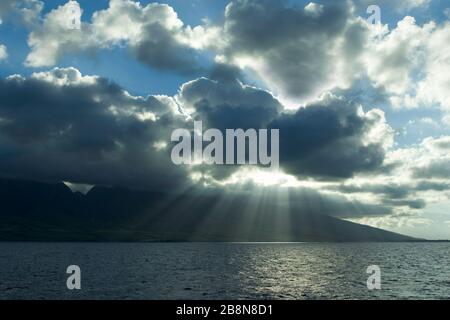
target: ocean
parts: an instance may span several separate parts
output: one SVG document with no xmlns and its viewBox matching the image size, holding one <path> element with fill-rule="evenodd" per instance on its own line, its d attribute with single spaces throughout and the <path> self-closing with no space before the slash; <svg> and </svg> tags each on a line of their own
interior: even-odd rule
<svg viewBox="0 0 450 320">
<path fill-rule="evenodd" d="M 0 243 L 0 299 L 204 299 L 450 299 L 450 243 Z M 381 290 L 371 290 L 367 289 L 367 267 L 373 265 L 380 267 Z M 69 265 L 80 266 L 80 290 L 68 290 L 66 283 L 69 276 L 66 272 Z"/>
</svg>

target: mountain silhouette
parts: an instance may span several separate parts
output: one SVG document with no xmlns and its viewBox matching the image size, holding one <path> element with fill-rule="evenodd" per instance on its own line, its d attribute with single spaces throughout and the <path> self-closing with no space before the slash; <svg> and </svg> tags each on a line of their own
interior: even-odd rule
<svg viewBox="0 0 450 320">
<path fill-rule="evenodd" d="M 258 203 L 247 203 L 244 198 L 234 197 L 228 199 L 221 194 L 188 192 L 183 194 L 131 190 L 123 188 L 95 187 L 85 195 L 72 191 L 63 183 L 53 184 L 20 180 L 0 179 L 0 241 L 204 241 L 295 242 L 306 241 L 325 242 L 416 241 L 417 239 L 375 228 L 346 221 L 325 215 L 280 208 L 276 201 L 266 201 L 262 200 Z"/>
</svg>

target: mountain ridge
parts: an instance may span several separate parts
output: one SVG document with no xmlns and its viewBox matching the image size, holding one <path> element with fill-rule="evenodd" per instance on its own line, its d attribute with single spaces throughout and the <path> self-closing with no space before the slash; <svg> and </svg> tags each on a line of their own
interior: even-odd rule
<svg viewBox="0 0 450 320">
<path fill-rule="evenodd" d="M 378 242 L 423 241 L 418 239 L 320 214 L 281 209 L 275 201 L 265 201 L 252 203 L 239 196 L 227 200 L 220 194 L 187 193 L 182 194 L 133 190 L 119 187 L 94 187 L 85 195 L 73 191 L 63 183 L 47 183 L 22 180 L 0 179 L 0 199 L 3 208 L 0 213 L 0 241 L 213 241 L 250 242 Z"/>
</svg>

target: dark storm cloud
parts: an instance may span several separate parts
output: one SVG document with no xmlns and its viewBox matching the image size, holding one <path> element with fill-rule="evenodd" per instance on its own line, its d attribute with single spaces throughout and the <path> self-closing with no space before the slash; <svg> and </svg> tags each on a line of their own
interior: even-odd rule
<svg viewBox="0 0 450 320">
<path fill-rule="evenodd" d="M 186 128 L 192 130 L 192 119 L 204 120 L 204 128 L 234 129 L 241 128 L 272 128 L 280 130 L 280 164 L 283 171 L 301 178 L 308 177 L 323 179 L 346 178 L 360 172 L 369 172 L 379 170 L 383 163 L 384 155 L 383 141 L 371 142 L 367 140 L 366 134 L 383 119 L 369 115 L 361 110 L 360 106 L 331 95 L 294 113 L 283 112 L 281 105 L 269 92 L 245 85 L 236 79 L 241 76 L 234 67 L 218 66 L 209 79 L 201 78 L 184 84 L 177 98 L 182 107 L 193 110 L 191 121 L 187 121 L 176 111 L 177 107 L 172 98 L 159 99 L 152 96 L 146 98 L 132 97 L 120 87 L 104 79 L 83 77 L 74 69 L 58 69 L 29 78 L 11 77 L 0 82 L 0 140 L 2 152 L 1 166 L 3 175 L 21 174 L 47 180 L 67 180 L 81 183 L 122 185 L 146 188 L 162 185 L 175 185 L 187 177 L 191 168 L 173 166 L 170 160 L 170 135 L 175 128 Z M 223 179 L 241 167 L 235 166 L 208 166 L 205 170 L 216 178 Z M 155 147 L 159 142 L 167 142 L 167 148 L 161 150 Z"/>
<path fill-rule="evenodd" d="M 186 174 L 183 168 L 173 166 L 170 160 L 170 150 L 157 150 L 153 144 L 162 141 L 168 141 L 172 128 L 183 125 L 183 118 L 175 114 L 170 107 L 154 97 L 142 98 L 130 96 L 120 87 L 101 78 L 92 79 L 82 78 L 75 69 L 57 69 L 51 72 L 27 79 L 16 77 L 0 80 L 0 148 L 3 154 L 0 158 L 0 169 L 1 175 L 48 181 L 58 181 L 65 180 L 82 183 L 112 185 L 122 185 L 139 188 L 160 188 L 179 185 L 185 179 Z"/>
<path fill-rule="evenodd" d="M 199 62 L 197 58 L 198 54 L 195 49 L 194 49 L 182 44 L 175 39 L 173 34 L 163 26 L 157 23 L 148 25 L 144 29 L 144 33 L 145 37 L 136 44 L 132 46 L 132 50 L 138 59 L 148 65 L 156 69 L 173 71 L 182 74 L 192 74 L 200 71 L 201 69 Z"/>
<path fill-rule="evenodd" d="M 270 128 L 280 128 L 280 163 L 286 171 L 299 177 L 313 176 L 319 178 L 348 178 L 359 172 L 367 172 L 376 171 L 382 167 L 385 155 L 385 150 L 383 146 L 383 141 L 373 142 L 367 141 L 367 134 L 381 119 L 374 120 L 361 113 L 360 106 L 356 104 L 330 95 L 321 101 L 300 109 L 293 114 L 285 114 L 271 123 Z"/>
<path fill-rule="evenodd" d="M 331 2 L 326 5 L 310 4 L 305 7 L 290 6 L 287 1 L 253 0 L 236 0 L 227 5 L 225 25 L 224 29 L 228 42 L 225 53 L 229 58 L 249 57 L 254 60 L 261 60 L 265 65 L 267 74 L 262 77 L 270 82 L 274 82 L 283 94 L 293 97 L 307 97 L 316 96 L 326 88 L 330 89 L 344 84 L 355 72 L 359 58 L 366 44 L 368 31 L 366 26 L 360 21 L 353 19 L 352 6 L 351 1 L 343 1 Z M 339 64 L 344 71 L 335 68 Z"/>
<path fill-rule="evenodd" d="M 306 11 L 300 7 L 287 7 L 287 1 L 255 0 L 237 0 L 230 3 L 227 8 L 226 13 L 226 29 L 232 37 L 233 45 L 237 46 L 237 50 L 247 50 L 249 51 L 270 49 L 284 45 L 287 38 L 292 40 L 299 39 L 303 35 L 309 36 L 313 33 L 319 35 L 331 36 L 342 31 L 345 26 L 347 21 L 349 8 L 348 3 L 333 5 L 322 7 L 317 14 Z"/>
<path fill-rule="evenodd" d="M 376 141 L 369 141 L 367 136 L 370 131 L 384 122 L 384 118 L 378 113 L 364 113 L 360 105 L 329 94 L 322 99 L 295 112 L 284 112 L 278 101 L 268 92 L 248 86 L 244 86 L 238 81 L 239 73 L 222 65 L 215 75 L 216 80 L 203 78 L 184 84 L 179 95 L 179 100 L 184 107 L 193 109 L 193 118 L 204 121 L 204 128 L 218 128 L 222 130 L 240 128 L 267 128 L 280 130 L 280 165 L 283 170 L 300 178 L 311 177 L 322 179 L 332 179 L 347 178 L 361 172 L 369 173 L 382 171 L 385 154 L 384 142 L 381 137 Z M 237 168 L 227 168 L 228 173 Z M 220 167 L 216 170 L 222 171 Z"/>
<path fill-rule="evenodd" d="M 268 123 L 279 116 L 283 107 L 269 92 L 260 89 L 245 85 L 240 82 L 242 75 L 238 68 L 228 65 L 218 64 L 212 70 L 209 78 L 201 78 L 184 84 L 179 92 L 178 99 L 181 105 L 186 109 L 190 110 L 192 118 L 203 122 L 203 131 L 212 128 L 217 128 L 225 135 L 226 129 L 246 129 L 253 128 L 255 129 L 266 128 Z M 223 180 L 240 168 L 240 166 L 206 165 L 196 167 L 204 173 L 210 175 L 216 179 Z"/>
<path fill-rule="evenodd" d="M 282 110 L 282 106 L 269 92 L 249 86 L 244 85 L 234 76 L 238 76 L 233 69 L 225 66 L 219 66 L 212 72 L 212 79 L 201 78 L 183 85 L 180 95 L 181 100 L 184 106 L 195 108 L 195 112 L 192 114 L 195 119 L 202 120 L 209 127 L 224 130 L 228 128 L 261 128 L 266 127 L 269 122 L 277 117 Z"/>
<path fill-rule="evenodd" d="M 237 80 L 242 80 L 244 76 L 242 72 L 238 67 L 231 65 L 219 63 L 216 63 L 210 71 L 209 77 L 208 78 L 215 81 L 219 81 L 223 83 L 232 83 Z"/>
</svg>

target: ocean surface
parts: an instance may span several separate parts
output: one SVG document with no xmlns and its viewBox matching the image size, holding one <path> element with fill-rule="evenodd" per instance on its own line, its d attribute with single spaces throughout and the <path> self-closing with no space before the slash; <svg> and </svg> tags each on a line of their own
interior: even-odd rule
<svg viewBox="0 0 450 320">
<path fill-rule="evenodd" d="M 286 243 L 55 243 L 0 243 L 0 299 L 450 299 L 450 243 L 372 243 L 352 244 Z M 78 265 L 81 269 L 81 290 L 68 290 L 66 284 L 67 277 L 66 268 L 70 265 Z M 366 283 L 369 276 L 366 272 L 369 265 L 378 265 L 381 270 L 381 290 L 368 290 Z"/>
</svg>

